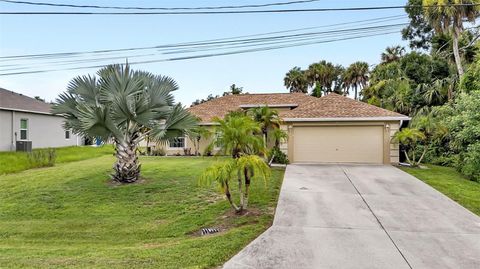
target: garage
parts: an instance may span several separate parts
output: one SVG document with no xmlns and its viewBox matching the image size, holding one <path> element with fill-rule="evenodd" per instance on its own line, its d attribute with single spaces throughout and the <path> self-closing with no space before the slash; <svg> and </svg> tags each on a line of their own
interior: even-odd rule
<svg viewBox="0 0 480 269">
<path fill-rule="evenodd" d="M 345 125 L 343 126 L 297 126 L 293 127 L 293 162 L 328 163 L 367 163 L 382 164 L 384 161 L 384 125 L 367 126 L 351 125 L 352 126 Z"/>
</svg>

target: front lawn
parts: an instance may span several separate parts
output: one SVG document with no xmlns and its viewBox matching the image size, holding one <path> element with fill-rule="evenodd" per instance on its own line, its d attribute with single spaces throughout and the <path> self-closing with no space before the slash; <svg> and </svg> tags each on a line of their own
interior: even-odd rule
<svg viewBox="0 0 480 269">
<path fill-rule="evenodd" d="M 101 147 L 83 146 L 79 147 L 75 146 L 55 148 L 56 152 L 56 163 L 63 163 L 82 160 L 93 158 L 105 155 L 111 155 L 115 152 L 111 145 L 105 145 Z M 29 169 L 27 157 L 27 153 L 23 152 L 0 152 L 0 175 L 12 173 L 21 171 Z M 35 149 L 34 151 L 39 150 Z"/>
<path fill-rule="evenodd" d="M 418 178 L 431 186 L 449 197 L 474 213 L 480 216 L 480 183 L 469 180 L 456 171 L 454 168 L 428 165 L 429 169 L 407 168 L 401 168 L 405 171 Z"/>
<path fill-rule="evenodd" d="M 271 223 L 283 175 L 283 169 L 275 169 L 267 186 L 262 182 L 252 182 L 250 201 L 251 213 L 243 216 L 232 215 L 228 202 L 212 186 L 198 186 L 197 178 L 205 168 L 215 162 L 215 158 L 188 157 L 141 157 L 143 182 L 127 185 L 112 184 L 108 179 L 114 159 L 111 155 L 97 158 L 61 164 L 54 167 L 28 170 L 18 173 L 0 176 L 0 267 L 55 268 L 211 268 L 221 265 L 267 228 Z M 205 227 L 218 227 L 222 229 L 221 233 L 200 237 L 198 231 Z"/>
</svg>

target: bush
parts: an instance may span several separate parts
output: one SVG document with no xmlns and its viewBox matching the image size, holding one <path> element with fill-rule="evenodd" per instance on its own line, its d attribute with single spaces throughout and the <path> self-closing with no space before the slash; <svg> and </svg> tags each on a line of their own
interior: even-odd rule
<svg viewBox="0 0 480 269">
<path fill-rule="evenodd" d="M 476 144 L 471 144 L 468 148 L 465 154 L 462 154 L 461 159 L 461 164 L 463 164 L 459 167 L 461 172 L 462 173 L 469 178 L 475 181 L 476 181 L 480 182 L 480 143 L 474 143 Z"/>
<path fill-rule="evenodd" d="M 284 164 L 289 164 L 288 156 L 277 147 L 273 147 L 268 153 L 268 156 L 267 154 L 269 161 L 274 155 L 273 162 L 273 163 Z"/>
<path fill-rule="evenodd" d="M 51 148 L 47 149 L 43 149 L 35 150 L 27 154 L 27 155 L 28 164 L 29 168 L 49 167 L 54 166 L 56 159 L 56 153 L 55 149 L 49 149 Z"/>
</svg>

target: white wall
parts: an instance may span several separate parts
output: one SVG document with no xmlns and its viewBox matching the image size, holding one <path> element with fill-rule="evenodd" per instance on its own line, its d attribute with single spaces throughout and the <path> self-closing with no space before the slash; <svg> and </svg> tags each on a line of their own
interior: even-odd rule
<svg viewBox="0 0 480 269">
<path fill-rule="evenodd" d="M 32 141 L 32 147 L 35 148 L 58 147 L 80 145 L 82 141 L 81 137 L 79 137 L 71 133 L 69 139 L 65 139 L 65 131 L 62 126 L 63 122 L 63 118 L 58 116 L 20 112 L 14 111 L 13 131 L 17 133 L 17 140 L 20 140 L 20 119 L 28 119 L 28 137 L 27 141 Z M 10 126 L 12 125 L 11 121 L 12 113 L 11 111 L 0 111 L 0 151 L 6 151 L 11 150 L 11 143 L 12 131 Z"/>
</svg>

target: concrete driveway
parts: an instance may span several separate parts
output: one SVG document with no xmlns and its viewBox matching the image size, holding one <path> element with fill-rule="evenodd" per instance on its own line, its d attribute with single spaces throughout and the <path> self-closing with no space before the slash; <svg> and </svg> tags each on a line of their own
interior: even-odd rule
<svg viewBox="0 0 480 269">
<path fill-rule="evenodd" d="M 431 269 L 450 268 L 455 269 L 480 268 L 480 218 L 414 177 L 392 166 L 358 165 L 288 165 L 280 195 L 273 226 L 256 239 L 224 265 L 224 268 L 381 268 L 426 268 Z"/>
</svg>

